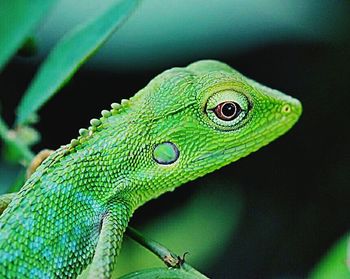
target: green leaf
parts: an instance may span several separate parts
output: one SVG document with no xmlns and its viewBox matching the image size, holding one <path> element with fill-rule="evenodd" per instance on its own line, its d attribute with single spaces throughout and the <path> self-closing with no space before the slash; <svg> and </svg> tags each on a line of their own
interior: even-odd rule
<svg viewBox="0 0 350 279">
<path fill-rule="evenodd" d="M 41 18 L 46 14 L 48 10 L 57 0 L 0 0 L 0 71 L 11 57 L 27 38 L 33 30 Z"/>
<path fill-rule="evenodd" d="M 190 279 L 207 278 L 205 277 L 196 275 L 188 272 L 182 269 L 166 268 L 149 268 L 151 269 L 147 269 L 131 273 L 123 276 L 118 279 L 130 279 L 134 278 L 141 279 L 152 279 L 156 278 L 169 279 Z"/>
<path fill-rule="evenodd" d="M 57 45 L 53 49 L 39 70 L 31 84 L 22 99 L 17 110 L 17 124 L 22 124 L 26 123 L 29 117 L 34 113 L 68 81 L 82 64 L 96 51 L 100 48 L 109 37 L 115 32 L 137 7 L 141 0 L 125 0 L 117 3 L 108 8 L 105 12 L 86 23 L 78 26 L 61 39 Z"/>
<path fill-rule="evenodd" d="M 347 234 L 334 245 L 327 254 L 316 267 L 312 272 L 309 277 L 309 279 L 330 279 L 328 278 L 337 279 L 350 279 L 350 272 L 349 268 L 346 263 L 347 259 L 347 248 L 349 244 L 349 234 Z"/>
</svg>

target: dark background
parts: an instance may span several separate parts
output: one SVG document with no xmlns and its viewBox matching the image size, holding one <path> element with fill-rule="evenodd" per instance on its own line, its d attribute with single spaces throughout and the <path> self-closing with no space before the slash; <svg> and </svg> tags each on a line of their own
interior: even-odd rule
<svg viewBox="0 0 350 279">
<path fill-rule="evenodd" d="M 40 110 L 40 122 L 35 126 L 42 135 L 42 141 L 33 148 L 37 152 L 44 148 L 55 149 L 77 136 L 78 128 L 89 126 L 89 120 L 97 116 L 112 103 L 131 96 L 146 85 L 149 80 L 162 71 L 173 66 L 184 66 L 197 59 L 206 58 L 218 59 L 230 65 L 244 74 L 270 87 L 278 89 L 299 99 L 303 105 L 303 116 L 291 131 L 265 148 L 233 164 L 186 185 L 147 204 L 135 214 L 132 224 L 141 229 L 153 220 L 187 203 L 203 187 L 210 187 L 209 192 L 229 192 L 233 189 L 240 193 L 243 205 L 238 225 L 226 244 L 217 254 L 215 260 L 198 268 L 213 278 L 304 278 L 334 242 L 350 230 L 349 202 L 350 198 L 349 176 L 350 165 L 349 146 L 350 66 L 350 40 L 344 36 L 340 40 L 283 40 L 268 42 L 232 53 L 228 50 L 206 53 L 179 55 L 138 70 L 89 65 L 83 66 L 65 88 Z M 1 99 L 1 112 L 7 123 L 12 123 L 15 116 L 13 112 L 38 67 L 38 60 L 15 57 L 0 75 Z M 205 235 L 205 228 L 197 233 Z M 348 26 L 342 27 L 349 32 Z M 187 258 L 191 264 L 191 255 Z"/>
</svg>

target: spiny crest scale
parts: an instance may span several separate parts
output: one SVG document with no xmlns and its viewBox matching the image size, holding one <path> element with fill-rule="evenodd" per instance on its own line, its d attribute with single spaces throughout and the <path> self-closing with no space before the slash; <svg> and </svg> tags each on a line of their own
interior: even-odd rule
<svg viewBox="0 0 350 279">
<path fill-rule="evenodd" d="M 106 119 L 114 115 L 118 114 L 130 105 L 130 100 L 126 99 L 122 99 L 120 103 L 112 103 L 111 106 L 111 110 L 102 110 L 101 112 L 101 116 L 99 119 L 95 118 L 91 119 L 90 122 L 90 126 L 87 128 L 83 128 L 79 129 L 79 137 L 76 139 L 72 139 L 70 143 L 70 147 L 74 148 L 75 147 L 80 143 L 84 141 L 90 137 L 97 129 L 97 128 L 101 126 Z"/>
</svg>

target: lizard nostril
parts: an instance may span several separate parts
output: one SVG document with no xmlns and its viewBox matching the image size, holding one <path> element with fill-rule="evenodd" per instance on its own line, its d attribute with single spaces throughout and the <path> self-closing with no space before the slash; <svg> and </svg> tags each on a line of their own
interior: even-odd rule
<svg viewBox="0 0 350 279">
<path fill-rule="evenodd" d="M 291 106 L 288 104 L 284 104 L 286 105 L 283 105 L 281 111 L 283 112 L 281 113 L 286 113 L 287 114 L 291 112 Z"/>
</svg>

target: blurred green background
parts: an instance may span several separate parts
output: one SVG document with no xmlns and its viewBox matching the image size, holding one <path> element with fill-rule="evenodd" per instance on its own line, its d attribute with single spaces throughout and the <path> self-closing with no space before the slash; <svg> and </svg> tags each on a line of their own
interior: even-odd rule
<svg viewBox="0 0 350 279">
<path fill-rule="evenodd" d="M 331 247 L 350 230 L 350 212 L 349 208 L 350 190 L 349 116 L 350 92 L 350 1 L 278 0 L 247 1 L 241 0 L 145 0 L 124 25 L 77 73 L 63 89 L 40 110 L 40 121 L 34 126 L 41 134 L 41 141 L 33 147 L 36 152 L 44 148 L 55 149 L 77 136 L 78 128 L 89 126 L 89 121 L 112 103 L 131 96 L 157 74 L 172 66 L 182 66 L 199 59 L 220 59 L 249 77 L 300 99 L 303 103 L 304 113 L 298 124 L 286 135 L 259 151 L 221 170 L 190 183 L 149 203 L 136 212 L 131 224 L 148 236 L 159 241 L 179 254 L 191 252 L 186 258 L 192 265 L 212 278 L 305 278 Z M 31 57 L 15 56 L 0 74 L 0 103 L 1 114 L 7 123 L 12 124 L 15 118 L 14 110 L 40 64 L 61 36 L 77 24 L 93 17 L 116 1 L 108 0 L 98 1 L 88 0 L 72 1 L 60 0 L 48 12 L 32 34 L 37 46 L 37 54 Z M 119 275 L 141 268 L 163 265 L 153 256 L 126 238 L 118 266 Z M 5 193 L 15 181 L 22 167 L 3 159 L 0 165 L 0 190 Z M 316 278 L 350 278 L 347 274 L 331 277 L 324 272 Z M 336 273 L 337 263 L 328 267 Z M 337 261 L 340 266 L 346 263 Z"/>
</svg>

